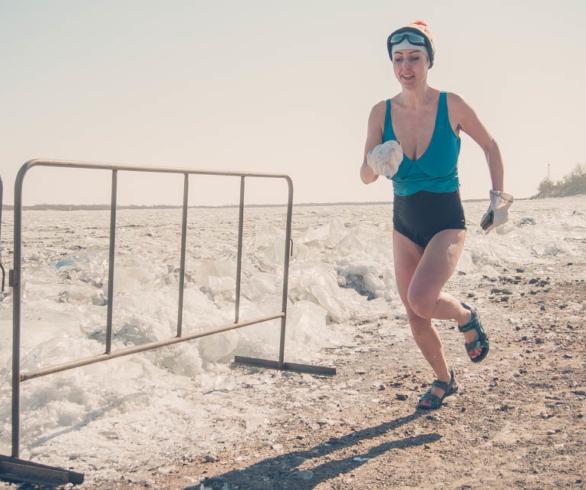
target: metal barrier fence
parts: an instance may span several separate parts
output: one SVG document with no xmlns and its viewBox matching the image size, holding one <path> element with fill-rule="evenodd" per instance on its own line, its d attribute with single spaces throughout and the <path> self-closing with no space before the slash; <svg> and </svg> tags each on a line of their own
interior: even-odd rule
<svg viewBox="0 0 586 490">
<path fill-rule="evenodd" d="M 13 289 L 13 358 L 12 393 L 12 458 L 0 456 L 0 474 L 25 475 L 17 481 L 32 481 L 46 483 L 50 481 L 80 483 L 84 476 L 70 471 L 55 477 L 55 471 L 65 471 L 18 459 L 20 440 L 20 383 L 35 378 L 99 362 L 161 347 L 280 318 L 281 322 L 279 357 L 278 361 L 235 356 L 235 362 L 245 364 L 324 375 L 336 374 L 335 368 L 331 368 L 284 362 L 285 336 L 287 309 L 289 262 L 291 247 L 291 233 L 293 186 L 290 177 L 286 175 L 243 172 L 227 172 L 158 167 L 139 167 L 122 165 L 53 160 L 31 160 L 21 167 L 15 182 L 14 229 L 14 268 L 10 275 L 10 285 Z M 22 202 L 24 178 L 32 167 L 51 167 L 110 170 L 112 174 L 111 195 L 108 285 L 106 339 L 106 348 L 104 354 L 32 371 L 21 373 L 20 368 L 22 250 Z M 117 199 L 117 179 L 119 171 L 176 174 L 184 175 L 182 225 L 177 330 L 175 337 L 112 352 L 112 324 L 114 301 L 114 277 Z M 182 335 L 183 309 L 183 296 L 185 281 L 189 179 L 190 175 L 240 177 L 240 194 L 235 305 L 235 323 L 188 335 Z M 239 321 L 242 262 L 245 178 L 285 179 L 288 186 L 288 192 L 282 300 L 281 312 L 268 316 L 245 321 Z"/>
<path fill-rule="evenodd" d="M 1 290 L 3 293 L 5 286 L 5 270 L 2 263 L 2 250 L 1 233 L 2 219 L 3 197 L 3 186 L 2 179 L 0 176 L 0 267 L 2 274 L 2 281 Z"/>
</svg>

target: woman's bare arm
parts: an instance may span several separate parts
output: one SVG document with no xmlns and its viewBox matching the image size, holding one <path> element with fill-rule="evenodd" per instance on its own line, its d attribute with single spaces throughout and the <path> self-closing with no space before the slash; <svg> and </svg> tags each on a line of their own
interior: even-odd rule
<svg viewBox="0 0 586 490">
<path fill-rule="evenodd" d="M 481 147 L 485 154 L 492 182 L 492 189 L 498 191 L 504 191 L 504 167 L 499 147 L 496 141 L 479 119 L 470 105 L 459 96 L 455 94 L 449 94 L 450 111 L 458 125 L 459 128 L 467 134 Z"/>
</svg>

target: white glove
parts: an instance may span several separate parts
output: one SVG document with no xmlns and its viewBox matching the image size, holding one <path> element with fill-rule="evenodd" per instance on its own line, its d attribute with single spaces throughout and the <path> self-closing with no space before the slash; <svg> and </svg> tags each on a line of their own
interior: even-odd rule
<svg viewBox="0 0 586 490">
<path fill-rule="evenodd" d="M 513 202 L 513 196 L 504 192 L 491 190 L 490 193 L 490 204 L 488 210 L 483 216 L 480 225 L 485 231 L 489 231 L 507 222 L 508 220 L 508 210 Z"/>
<path fill-rule="evenodd" d="M 382 175 L 388 177 L 395 175 L 403 159 L 403 152 L 400 143 L 394 140 L 390 140 L 382 144 L 378 145 L 369 152 L 366 157 L 367 163 L 376 175 Z"/>
</svg>

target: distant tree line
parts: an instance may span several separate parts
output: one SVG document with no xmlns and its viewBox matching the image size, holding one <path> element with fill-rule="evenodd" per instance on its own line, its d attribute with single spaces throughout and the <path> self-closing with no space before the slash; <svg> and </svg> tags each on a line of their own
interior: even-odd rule
<svg viewBox="0 0 586 490">
<path fill-rule="evenodd" d="M 541 182 L 538 187 L 538 193 L 531 198 L 564 197 L 582 194 L 586 194 L 586 164 L 578 163 L 571 172 L 567 174 L 559 181 L 555 182 L 548 177 Z"/>
</svg>

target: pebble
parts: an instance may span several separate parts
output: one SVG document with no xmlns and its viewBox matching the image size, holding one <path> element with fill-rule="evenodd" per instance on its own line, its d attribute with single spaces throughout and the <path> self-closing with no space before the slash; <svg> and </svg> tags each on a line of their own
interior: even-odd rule
<svg viewBox="0 0 586 490">
<path fill-rule="evenodd" d="M 396 399 L 403 401 L 407 400 L 409 396 L 408 394 L 401 393 L 397 393 L 396 395 Z"/>
</svg>

